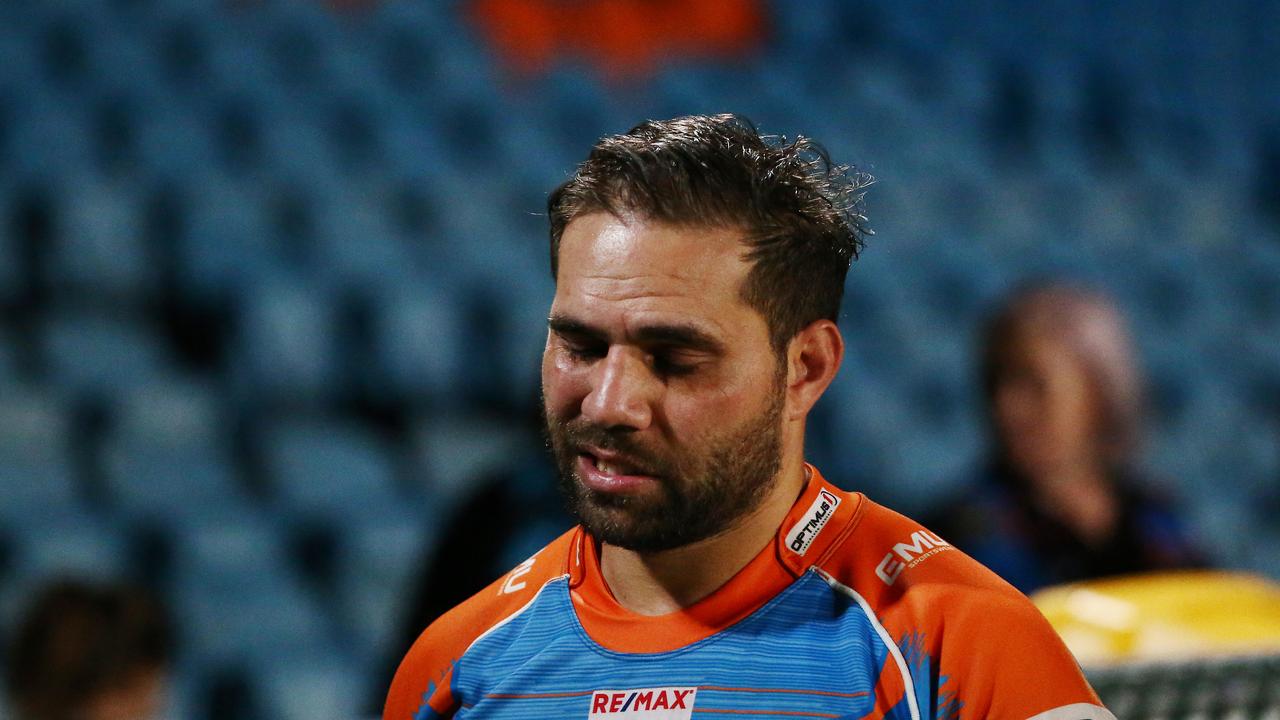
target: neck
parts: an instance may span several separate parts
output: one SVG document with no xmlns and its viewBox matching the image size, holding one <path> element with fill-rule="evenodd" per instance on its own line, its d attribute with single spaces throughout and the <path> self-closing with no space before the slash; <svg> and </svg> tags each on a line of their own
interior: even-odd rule
<svg viewBox="0 0 1280 720">
<path fill-rule="evenodd" d="M 600 555 L 601 570 L 608 586 L 620 605 L 635 613 L 648 616 L 663 615 L 690 606 L 709 595 L 735 575 L 775 538 L 779 527 L 806 484 L 807 473 L 800 455 L 784 460 L 773 488 L 757 508 L 720 534 L 683 547 L 655 553 L 644 553 L 602 544 Z"/>
</svg>

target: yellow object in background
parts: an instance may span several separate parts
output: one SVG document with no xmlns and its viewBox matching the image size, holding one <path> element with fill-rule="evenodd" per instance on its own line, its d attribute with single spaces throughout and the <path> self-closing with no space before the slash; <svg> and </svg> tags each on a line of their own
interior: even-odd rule
<svg viewBox="0 0 1280 720">
<path fill-rule="evenodd" d="M 1156 661 L 1228 655 L 1280 653 L 1280 585 L 1259 576 L 1219 571 L 1177 571 L 1129 576 L 1062 585 L 1038 591 L 1030 597 L 1052 624 L 1083 666 L 1092 667 L 1135 661 Z"/>
</svg>

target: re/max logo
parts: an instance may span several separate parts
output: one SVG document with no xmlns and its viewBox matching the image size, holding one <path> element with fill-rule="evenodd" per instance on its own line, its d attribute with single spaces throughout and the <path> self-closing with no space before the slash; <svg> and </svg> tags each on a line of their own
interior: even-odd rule
<svg viewBox="0 0 1280 720">
<path fill-rule="evenodd" d="M 590 719 L 608 718 L 612 720 L 690 720 L 696 695 L 696 687 L 669 687 L 626 690 L 599 690 L 594 692 L 591 699 Z"/>
<path fill-rule="evenodd" d="M 892 585 L 904 570 L 914 566 L 937 553 L 950 548 L 950 544 L 928 530 L 920 530 L 910 536 L 911 543 L 897 543 L 890 552 L 886 554 L 876 568 L 876 575 L 888 585 Z"/>
</svg>

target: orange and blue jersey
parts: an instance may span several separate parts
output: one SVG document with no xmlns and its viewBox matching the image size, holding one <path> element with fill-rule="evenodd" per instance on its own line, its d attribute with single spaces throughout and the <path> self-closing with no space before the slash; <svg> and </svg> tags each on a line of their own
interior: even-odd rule
<svg viewBox="0 0 1280 720">
<path fill-rule="evenodd" d="M 1034 606 L 1011 586 L 918 524 L 859 495 L 838 490 L 810 466 L 811 480 L 770 544 L 723 586 L 690 607 L 657 618 L 638 615 L 618 604 L 601 576 L 597 543 L 581 528 L 574 528 L 428 627 L 400 665 L 387 699 L 383 720 L 583 718 L 589 720 L 789 719 L 808 718 L 1114 720 L 1085 681 L 1073 657 Z"/>
</svg>

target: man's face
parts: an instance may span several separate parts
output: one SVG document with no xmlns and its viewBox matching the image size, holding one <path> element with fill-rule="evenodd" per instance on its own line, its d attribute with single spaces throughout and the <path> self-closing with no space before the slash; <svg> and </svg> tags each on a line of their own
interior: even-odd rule
<svg viewBox="0 0 1280 720">
<path fill-rule="evenodd" d="M 624 221 L 602 212 L 578 217 L 566 227 L 560 246 L 557 286 L 541 371 L 548 437 L 559 468 L 561 488 L 578 520 L 600 541 L 638 551 L 658 551 L 682 546 L 720 533 L 761 503 L 776 481 L 780 459 L 780 436 L 785 380 L 771 346 L 765 319 L 742 301 L 738 292 L 750 266 L 744 259 L 740 233 L 731 230 L 677 227 L 629 217 Z"/>
</svg>

